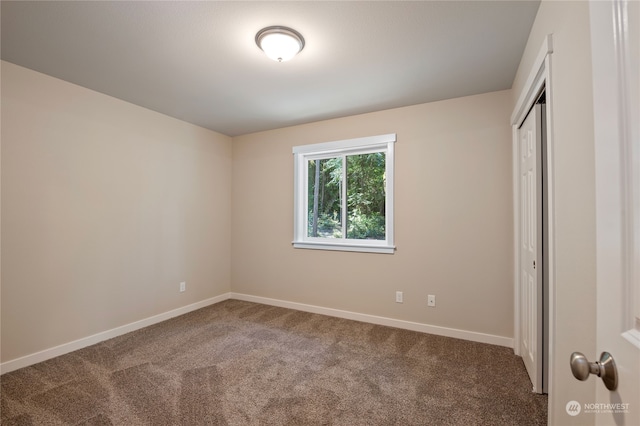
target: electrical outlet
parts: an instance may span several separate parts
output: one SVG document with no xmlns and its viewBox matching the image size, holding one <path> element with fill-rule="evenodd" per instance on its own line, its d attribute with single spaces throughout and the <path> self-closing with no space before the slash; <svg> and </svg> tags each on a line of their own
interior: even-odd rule
<svg viewBox="0 0 640 426">
<path fill-rule="evenodd" d="M 401 291 L 396 291 L 396 303 L 403 303 L 403 292 Z"/>
<path fill-rule="evenodd" d="M 435 295 L 428 295 L 427 304 L 430 307 L 435 307 L 436 305 L 436 299 Z"/>
<path fill-rule="evenodd" d="M 180 292 L 184 292 L 186 289 L 186 282 L 181 282 L 180 285 L 179 289 Z"/>
</svg>

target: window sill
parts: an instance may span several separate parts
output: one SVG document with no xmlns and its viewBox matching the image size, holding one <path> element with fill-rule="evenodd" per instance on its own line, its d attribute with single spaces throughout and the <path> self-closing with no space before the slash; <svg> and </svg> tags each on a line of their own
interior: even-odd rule
<svg viewBox="0 0 640 426">
<path fill-rule="evenodd" d="M 394 254 L 395 250 L 395 246 L 379 245 L 353 244 L 340 244 L 320 242 L 294 242 L 292 243 L 294 248 L 322 250 L 343 251 L 375 253 L 390 254 Z"/>
</svg>

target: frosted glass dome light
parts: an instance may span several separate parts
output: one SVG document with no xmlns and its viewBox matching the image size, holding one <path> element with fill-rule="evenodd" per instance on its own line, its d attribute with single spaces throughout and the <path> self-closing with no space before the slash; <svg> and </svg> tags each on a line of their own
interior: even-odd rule
<svg viewBox="0 0 640 426">
<path fill-rule="evenodd" d="M 287 61 L 291 59 L 304 48 L 305 42 L 301 34 L 291 28 L 279 26 L 272 26 L 260 30 L 256 35 L 256 43 L 265 53 L 270 58 L 279 62 Z"/>
</svg>

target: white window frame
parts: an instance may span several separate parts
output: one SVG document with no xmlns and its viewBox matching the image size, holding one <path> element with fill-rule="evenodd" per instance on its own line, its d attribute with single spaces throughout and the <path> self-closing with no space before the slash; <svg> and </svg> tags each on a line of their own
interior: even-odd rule
<svg viewBox="0 0 640 426">
<path fill-rule="evenodd" d="M 396 140 L 396 134 L 381 135 L 293 147 L 294 163 L 294 237 L 293 248 L 348 251 L 394 254 L 395 251 L 394 236 L 394 147 Z M 308 224 L 307 204 L 308 178 L 308 161 L 312 160 L 332 158 L 347 155 L 365 154 L 384 151 L 385 155 L 386 189 L 385 212 L 385 240 L 365 240 L 341 238 L 333 238 L 311 237 L 307 236 Z M 345 217 L 346 211 L 342 212 Z"/>
</svg>

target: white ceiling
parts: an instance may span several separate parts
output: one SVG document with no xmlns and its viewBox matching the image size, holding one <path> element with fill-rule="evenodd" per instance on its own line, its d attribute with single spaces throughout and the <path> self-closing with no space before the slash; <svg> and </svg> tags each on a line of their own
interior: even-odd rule
<svg viewBox="0 0 640 426">
<path fill-rule="evenodd" d="M 117 2 L 1 1 L 1 55 L 2 59 L 231 136 L 332 118 L 506 89 L 510 89 L 540 1 L 301 1 Z M 255 35 L 261 28 L 273 25 L 289 26 L 302 33 L 306 42 L 304 50 L 290 62 L 278 63 L 267 58 L 254 42 Z"/>
</svg>

